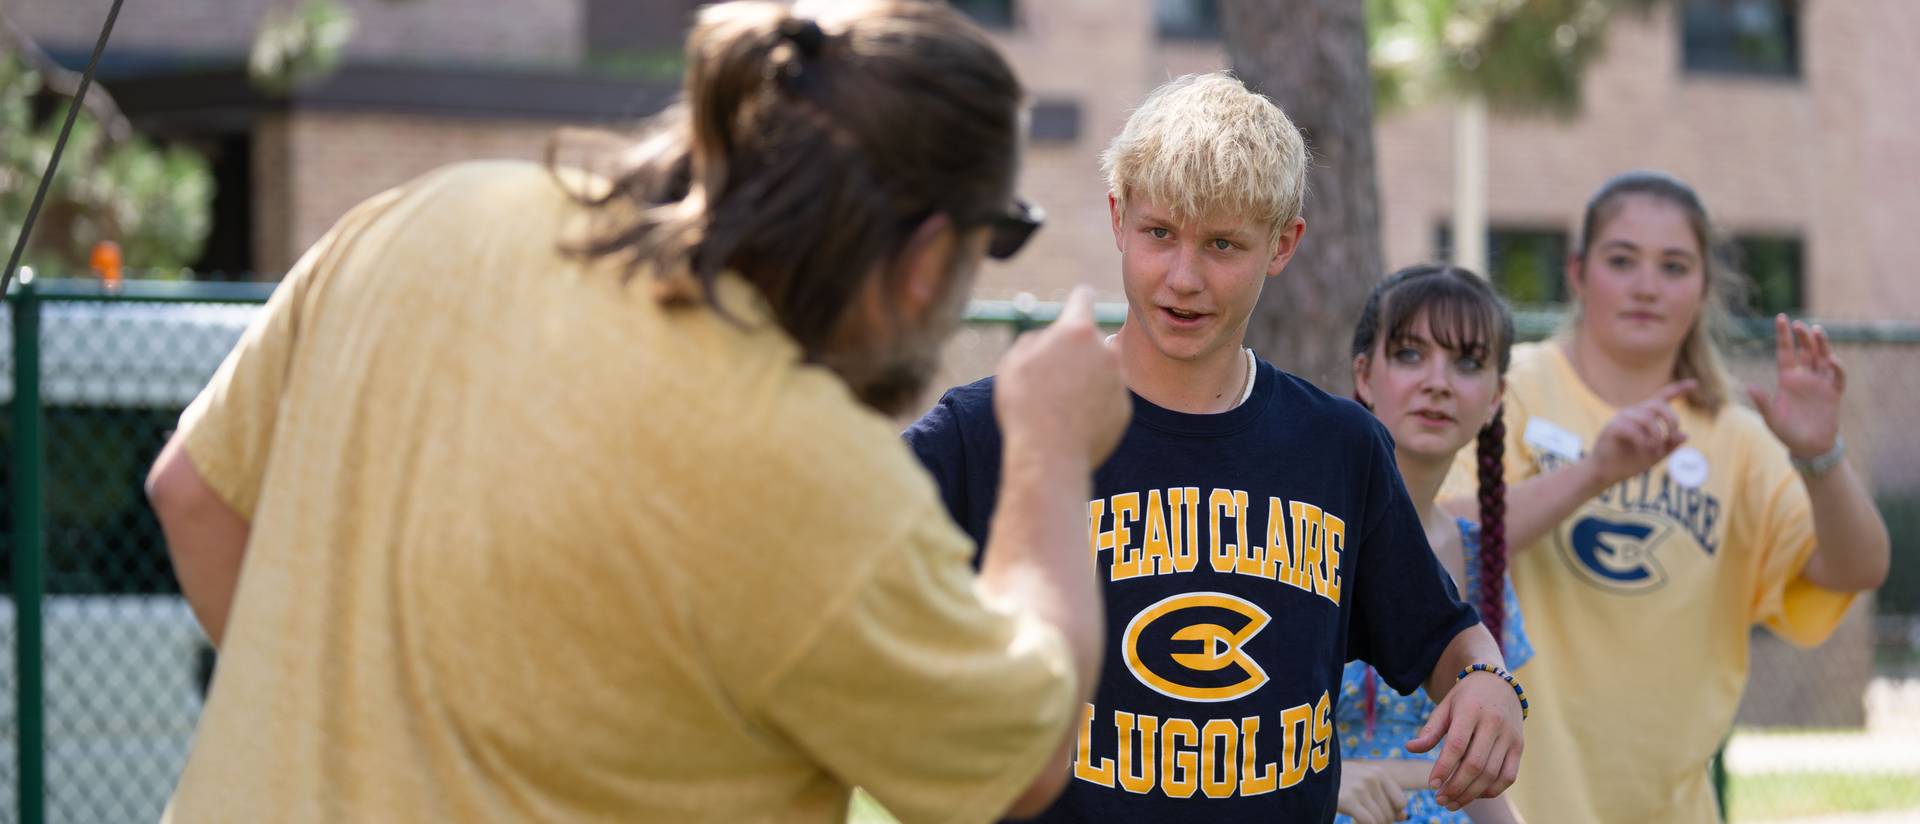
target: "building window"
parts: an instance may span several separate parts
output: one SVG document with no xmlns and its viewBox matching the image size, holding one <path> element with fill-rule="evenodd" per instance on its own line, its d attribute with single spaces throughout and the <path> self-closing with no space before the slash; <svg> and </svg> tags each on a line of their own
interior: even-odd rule
<svg viewBox="0 0 1920 824">
<path fill-rule="evenodd" d="M 1688 72 L 1726 73 L 1793 77 L 1799 74 L 1798 24 L 1798 0 L 1685 0 L 1682 13 L 1683 65 Z"/>
<path fill-rule="evenodd" d="M 1013 27 L 1015 15 L 1013 0 L 950 0 L 951 6 L 965 14 L 981 26 L 1004 29 Z"/>
<path fill-rule="evenodd" d="M 1220 16 L 1218 0 L 1155 0 L 1157 30 L 1160 37 L 1170 39 L 1217 39 L 1221 37 Z"/>
<path fill-rule="evenodd" d="M 1076 100 L 1046 100 L 1035 101 L 1030 110 L 1029 127 L 1029 138 L 1037 143 L 1072 143 L 1078 140 L 1081 133 L 1081 106 Z"/>
<path fill-rule="evenodd" d="M 1804 306 L 1804 244 L 1799 238 L 1787 236 L 1749 236 L 1734 236 L 1731 242 L 1731 263 L 1750 278 L 1752 289 L 1748 302 L 1749 308 L 1757 315 L 1767 317 L 1780 313 L 1798 313 Z"/>
<path fill-rule="evenodd" d="M 1567 300 L 1564 271 L 1569 245 L 1568 233 L 1560 230 L 1535 228 L 1493 227 L 1488 232 L 1488 277 L 1502 296 L 1515 305 L 1535 305 L 1563 303 Z M 1451 257 L 1450 225 L 1442 224 L 1437 231 L 1438 259 L 1445 260 Z"/>
</svg>

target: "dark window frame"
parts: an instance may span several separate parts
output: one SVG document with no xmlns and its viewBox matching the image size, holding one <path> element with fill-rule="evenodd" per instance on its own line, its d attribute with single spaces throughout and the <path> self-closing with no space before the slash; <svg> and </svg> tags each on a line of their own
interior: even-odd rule
<svg viewBox="0 0 1920 824">
<path fill-rule="evenodd" d="M 1684 0 L 1677 8 L 1682 70 L 1689 74 L 1798 80 L 1802 75 L 1801 19 L 1803 5 L 1797 0 Z M 1736 18 L 1741 7 L 1748 4 L 1771 6 L 1774 31 L 1743 34 Z M 1751 51 L 1762 46 L 1777 49 L 1776 54 L 1758 54 Z M 1742 43 L 1742 37 L 1751 37 L 1750 42 Z"/>
<path fill-rule="evenodd" d="M 949 5 L 982 27 L 991 30 L 1007 31 L 1017 28 L 1020 20 L 1020 8 L 1017 0 L 948 0 Z M 982 7 L 992 6 L 982 14 Z"/>
<path fill-rule="evenodd" d="M 1487 232 L 1488 272 L 1483 273 L 1503 296 L 1520 306 L 1542 306 L 1563 305 L 1570 300 L 1565 281 L 1565 260 L 1571 249 L 1572 235 L 1564 226 L 1527 223 L 1490 223 Z M 1519 243 L 1536 245 L 1536 250 L 1531 253 L 1537 266 L 1533 281 L 1523 290 L 1508 280 L 1514 271 L 1508 264 L 1507 258 Z M 1452 260 L 1450 220 L 1443 218 L 1435 228 L 1435 260 Z"/>
<path fill-rule="evenodd" d="M 1749 293 L 1741 311 L 1762 317 L 1771 317 L 1776 313 L 1800 314 L 1808 304 L 1808 251 L 1805 235 L 1790 231 L 1732 232 L 1726 241 L 1724 257 L 1747 281 Z"/>
<path fill-rule="evenodd" d="M 1156 34 L 1161 40 L 1186 41 L 1216 41 L 1222 39 L 1221 16 L 1218 0 L 1154 0 L 1153 6 Z M 1178 18 L 1169 17 L 1169 6 L 1183 6 L 1190 10 L 1191 14 Z"/>
</svg>

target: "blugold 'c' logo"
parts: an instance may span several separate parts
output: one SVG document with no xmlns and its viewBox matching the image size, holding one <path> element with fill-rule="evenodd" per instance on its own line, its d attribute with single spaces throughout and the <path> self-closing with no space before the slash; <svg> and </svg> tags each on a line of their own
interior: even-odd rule
<svg viewBox="0 0 1920 824">
<path fill-rule="evenodd" d="M 1143 684 L 1161 694 L 1178 699 L 1197 702 L 1230 701 L 1250 694 L 1269 681 L 1266 673 L 1245 650 L 1246 644 L 1270 622 L 1270 615 L 1250 601 L 1225 593 L 1201 592 L 1168 597 L 1142 610 L 1129 622 L 1121 642 L 1127 668 Z"/>
<path fill-rule="evenodd" d="M 1657 519 L 1625 513 L 1601 512 L 1577 518 L 1564 534 L 1555 535 L 1563 554 L 1584 581 L 1601 589 L 1627 594 L 1644 594 L 1662 589 L 1669 576 L 1657 555 L 1673 528 Z"/>
</svg>

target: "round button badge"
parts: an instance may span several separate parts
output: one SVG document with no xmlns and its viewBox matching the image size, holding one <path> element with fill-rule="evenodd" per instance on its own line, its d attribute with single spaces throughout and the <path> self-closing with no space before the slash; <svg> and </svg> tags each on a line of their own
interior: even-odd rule
<svg viewBox="0 0 1920 824">
<path fill-rule="evenodd" d="M 1670 457 L 1667 463 L 1668 474 L 1674 482 L 1689 488 L 1696 488 L 1705 483 L 1709 474 L 1708 460 L 1700 450 L 1689 445 L 1675 451 Z"/>
</svg>

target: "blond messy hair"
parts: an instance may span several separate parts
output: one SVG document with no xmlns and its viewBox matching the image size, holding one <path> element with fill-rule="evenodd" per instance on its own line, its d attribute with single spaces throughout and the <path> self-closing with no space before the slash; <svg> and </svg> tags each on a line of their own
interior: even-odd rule
<svg viewBox="0 0 1920 824">
<path fill-rule="evenodd" d="M 1174 219 L 1184 221 L 1225 215 L 1251 217 L 1268 227 L 1271 242 L 1302 212 L 1308 154 L 1300 131 L 1271 99 L 1252 91 L 1229 72 L 1182 76 L 1155 89 L 1128 119 L 1124 127 L 1100 158 L 1112 196 L 1123 210 L 1131 198 L 1144 197 L 1172 211 Z"/>
</svg>

